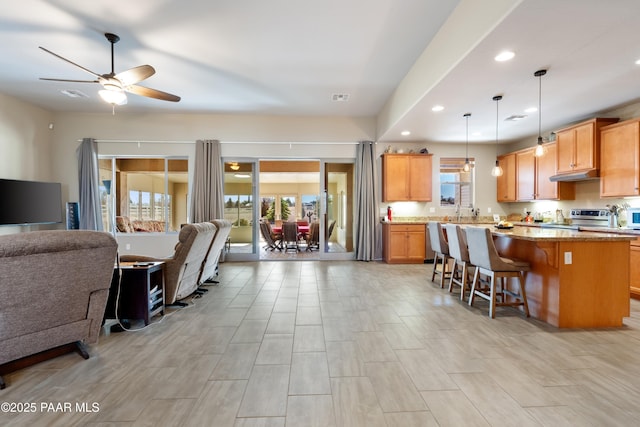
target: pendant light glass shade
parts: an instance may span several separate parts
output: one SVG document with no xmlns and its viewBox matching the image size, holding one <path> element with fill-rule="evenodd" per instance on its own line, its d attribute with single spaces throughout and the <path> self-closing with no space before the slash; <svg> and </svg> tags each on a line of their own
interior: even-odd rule
<svg viewBox="0 0 640 427">
<path fill-rule="evenodd" d="M 538 109 L 539 121 L 539 129 L 537 143 L 534 153 L 535 157 L 539 157 L 543 156 L 546 150 L 543 144 L 543 139 L 541 133 L 541 83 L 542 77 L 546 74 L 547 70 L 542 69 L 535 72 L 534 76 L 539 78 L 539 105 Z"/>
<path fill-rule="evenodd" d="M 503 170 L 501 167 L 497 158 L 498 144 L 498 137 L 499 113 L 498 106 L 499 102 L 502 98 L 501 94 L 493 97 L 493 100 L 496 101 L 496 158 L 495 165 L 492 169 L 491 174 L 494 177 L 498 177 L 503 175 Z"/>
<path fill-rule="evenodd" d="M 467 113 L 463 115 L 466 119 L 466 148 L 465 163 L 462 170 L 465 172 L 469 172 L 471 170 L 471 166 L 469 161 L 468 152 L 468 145 L 469 141 L 468 136 L 468 122 L 469 118 L 471 115 L 471 113 Z"/>
</svg>

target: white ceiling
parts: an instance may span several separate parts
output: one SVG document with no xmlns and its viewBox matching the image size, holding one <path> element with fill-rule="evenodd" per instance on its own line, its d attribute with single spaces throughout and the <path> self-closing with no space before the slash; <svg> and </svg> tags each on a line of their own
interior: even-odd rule
<svg viewBox="0 0 640 427">
<path fill-rule="evenodd" d="M 478 0 L 327 0 L 320 2 L 285 0 L 136 0 L 84 1 L 73 0 L 19 0 L 0 4 L 0 34 L 3 39 L 0 58 L 0 91 L 53 111 L 112 112 L 97 96 L 100 85 L 43 81 L 38 78 L 92 79 L 89 74 L 38 49 L 44 47 L 99 74 L 110 72 L 110 50 L 104 32 L 118 33 L 122 40 L 115 45 L 115 72 L 147 63 L 155 67 L 156 74 L 140 84 L 181 96 L 179 104 L 129 95 L 128 105 L 117 108 L 120 113 L 224 113 L 311 116 L 379 116 L 394 100 L 394 92 L 424 53 L 427 65 L 435 35 L 441 46 L 452 45 L 480 20 L 472 13 L 462 14 Z M 469 127 L 470 143 L 495 140 L 495 103 L 490 99 L 497 94 L 505 95 L 500 104 L 500 140 L 508 141 L 538 134 L 537 112 L 518 122 L 505 122 L 501 119 L 538 103 L 538 79 L 532 75 L 538 68 L 550 69 L 542 81 L 542 129 L 553 129 L 640 99 L 640 67 L 633 62 L 640 57 L 640 34 L 636 22 L 640 12 L 639 0 L 491 0 L 482 6 L 513 5 L 511 13 L 484 24 L 483 35 L 455 59 L 422 91 L 416 91 L 405 109 L 393 114 L 389 123 L 379 127 L 379 141 L 423 140 L 463 142 L 466 134 L 463 114 L 470 111 Z M 517 54 L 509 63 L 496 63 L 493 56 L 507 47 Z M 452 33 L 446 23 L 459 3 L 457 27 Z M 89 98 L 68 98 L 60 91 L 82 90 Z M 332 94 L 349 93 L 348 102 L 332 102 Z M 435 115 L 430 108 L 439 103 L 446 109 Z M 399 135 L 404 129 L 413 132 L 408 138 Z"/>
</svg>

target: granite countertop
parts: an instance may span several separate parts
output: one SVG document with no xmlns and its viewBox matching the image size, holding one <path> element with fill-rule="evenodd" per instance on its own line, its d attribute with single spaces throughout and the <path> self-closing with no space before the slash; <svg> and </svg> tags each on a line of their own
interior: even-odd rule
<svg viewBox="0 0 640 427">
<path fill-rule="evenodd" d="M 514 225 L 529 227 L 549 228 L 566 229 L 570 229 L 580 231 L 597 232 L 599 233 L 631 235 L 640 236 L 640 230 L 629 229 L 622 227 L 616 228 L 594 227 L 567 224 L 545 223 L 536 223 L 514 222 Z"/>
<path fill-rule="evenodd" d="M 556 241 L 626 241 L 636 240 L 636 236 L 627 234 L 603 232 L 601 228 L 599 231 L 584 231 L 572 229 L 566 229 L 548 228 L 525 226 L 516 226 L 512 229 L 499 229 L 494 226 L 490 226 L 494 235 L 499 236 L 511 237 L 516 239 L 536 241 L 545 241 L 549 242 Z"/>
</svg>

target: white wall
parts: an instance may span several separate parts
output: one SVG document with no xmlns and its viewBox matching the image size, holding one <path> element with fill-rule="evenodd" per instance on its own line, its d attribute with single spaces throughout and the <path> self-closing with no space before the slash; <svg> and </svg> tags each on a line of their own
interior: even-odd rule
<svg viewBox="0 0 640 427">
<path fill-rule="evenodd" d="M 52 144 L 52 132 L 48 127 L 52 120 L 53 115 L 47 111 L 9 96 L 0 94 L 0 178 L 42 181 L 59 181 L 52 172 L 51 156 L 53 151 Z M 17 227 L 11 226 L 0 226 L 0 234 L 10 234 L 23 231 L 30 231 L 40 229 L 57 228 L 57 226 L 34 226 Z M 62 181 L 63 193 L 67 185 L 66 181 Z"/>
</svg>

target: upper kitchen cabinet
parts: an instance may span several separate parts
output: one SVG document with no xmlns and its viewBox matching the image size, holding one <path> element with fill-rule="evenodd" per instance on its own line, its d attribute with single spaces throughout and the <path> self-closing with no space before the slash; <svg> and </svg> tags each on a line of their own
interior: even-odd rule
<svg viewBox="0 0 640 427">
<path fill-rule="evenodd" d="M 529 201 L 535 199 L 535 162 L 534 149 L 526 149 L 515 153 L 516 163 L 516 201 Z"/>
<path fill-rule="evenodd" d="M 601 197 L 613 197 L 636 196 L 640 195 L 640 119 L 632 119 L 605 127 L 601 131 L 601 146 L 600 193 Z"/>
<path fill-rule="evenodd" d="M 554 143 L 545 144 L 546 153 L 540 157 L 535 157 L 533 148 L 522 150 L 515 153 L 516 157 L 516 201 L 547 200 L 571 200 L 575 199 L 575 183 L 571 182 L 552 182 L 549 178 L 554 175 L 557 169 L 557 159 L 556 155 L 557 145 Z"/>
<path fill-rule="evenodd" d="M 557 143 L 557 158 L 558 166 L 557 173 L 560 174 L 576 172 L 582 172 L 599 169 L 600 157 L 600 128 L 617 122 L 618 118 L 596 118 L 556 131 Z"/>
<path fill-rule="evenodd" d="M 382 180 L 383 184 L 382 193 L 383 202 L 404 201 L 416 201 L 427 202 L 432 200 L 432 154 L 382 154 Z"/>
<path fill-rule="evenodd" d="M 496 178 L 497 192 L 497 202 L 516 202 L 516 156 L 514 152 L 498 157 L 499 164 L 503 171 L 502 175 Z"/>
</svg>

